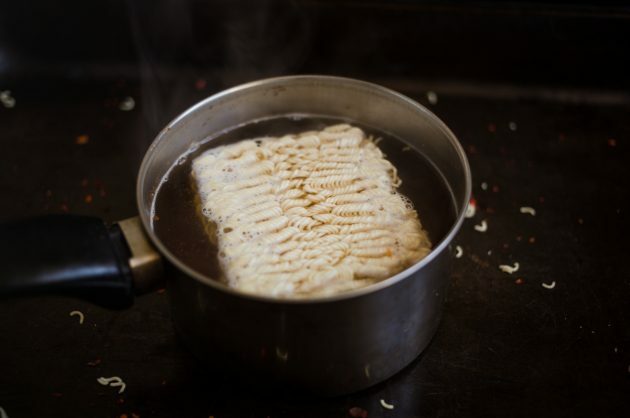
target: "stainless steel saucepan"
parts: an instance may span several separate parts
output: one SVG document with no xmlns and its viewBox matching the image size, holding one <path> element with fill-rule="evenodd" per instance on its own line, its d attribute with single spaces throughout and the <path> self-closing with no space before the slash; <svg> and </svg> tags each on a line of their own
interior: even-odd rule
<svg viewBox="0 0 630 418">
<path fill-rule="evenodd" d="M 152 290 L 158 280 L 165 279 L 172 310 L 174 326 L 184 342 L 199 359 L 212 367 L 226 369 L 249 376 L 264 376 L 267 382 L 278 382 L 305 391 L 328 395 L 352 392 L 381 382 L 405 367 L 427 347 L 438 326 L 449 277 L 450 245 L 462 223 L 471 188 L 470 170 L 463 150 L 452 132 L 432 113 L 411 99 L 384 87 L 352 79 L 326 76 L 290 76 L 257 81 L 226 90 L 198 103 L 173 120 L 157 137 L 146 153 L 137 179 L 137 198 L 139 217 L 108 225 L 97 219 L 70 215 L 50 216 L 4 224 L 0 228 L 1 297 L 54 293 L 79 297 L 110 308 L 126 308 L 132 304 L 134 296 Z M 449 208 L 431 208 L 433 219 L 420 214 L 434 244 L 432 252 L 420 262 L 388 279 L 368 287 L 329 297 L 288 300 L 241 293 L 197 272 L 176 257 L 154 232 L 151 220 L 151 208 L 156 191 L 164 174 L 193 143 L 253 120 L 296 113 L 317 115 L 353 121 L 382 130 L 406 142 L 408 152 L 421 153 L 440 173 L 449 191 Z M 403 182 L 413 182 L 413 167 L 406 167 Z M 430 209 L 432 197 L 430 193 L 423 200 Z"/>
</svg>

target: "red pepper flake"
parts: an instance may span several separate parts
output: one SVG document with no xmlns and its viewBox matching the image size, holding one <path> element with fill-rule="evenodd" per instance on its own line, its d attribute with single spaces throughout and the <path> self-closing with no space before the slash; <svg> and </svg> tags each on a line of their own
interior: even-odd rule
<svg viewBox="0 0 630 418">
<path fill-rule="evenodd" d="M 62 397 L 64 395 L 61 393 L 57 392 L 53 392 L 52 395 L 53 397 L 58 398 Z"/>
<path fill-rule="evenodd" d="M 515 281 L 515 284 L 520 285 L 524 283 L 524 280 L 523 279 L 519 277 L 519 279 L 518 277 Z"/>
<path fill-rule="evenodd" d="M 87 365 L 91 367 L 94 367 L 100 364 L 102 359 L 98 358 L 93 361 L 88 362 Z"/>
<path fill-rule="evenodd" d="M 158 294 L 162 294 L 166 292 L 166 289 L 165 288 L 161 288 L 157 290 L 157 292 Z"/>
<path fill-rule="evenodd" d="M 84 134 L 76 137 L 75 142 L 75 144 L 80 145 L 84 145 L 88 143 L 90 138 L 89 137 L 89 136 Z"/>
<path fill-rule="evenodd" d="M 123 413 L 124 414 L 121 414 L 119 418 L 128 418 L 128 415 Z"/>
<path fill-rule="evenodd" d="M 528 241 L 530 244 L 534 244 L 536 242 L 536 238 L 532 236 L 533 237 L 529 237 Z"/>
<path fill-rule="evenodd" d="M 89 183 L 87 178 L 83 178 L 81 181 L 81 186 L 85 188 L 86 187 L 88 186 L 88 182 Z"/>
<path fill-rule="evenodd" d="M 122 398 L 118 398 L 117 403 L 120 404 L 124 404 L 125 402 L 126 401 Z"/>
<path fill-rule="evenodd" d="M 495 133 L 497 128 L 496 129 L 496 125 L 493 123 L 489 123 L 487 126 L 487 130 L 492 133 Z"/>
<path fill-rule="evenodd" d="M 501 190 L 500 189 L 499 186 L 495 185 L 493 185 L 492 188 L 492 192 L 497 193 Z"/>
<path fill-rule="evenodd" d="M 198 90 L 202 90 L 206 88 L 207 86 L 207 82 L 204 78 L 200 78 L 196 80 L 195 85 L 195 89 Z"/>
<path fill-rule="evenodd" d="M 60 206 L 60 210 L 65 213 L 69 212 L 69 206 L 68 208 L 67 204 L 63 203 Z"/>
<path fill-rule="evenodd" d="M 88 195 L 85 195 L 84 199 L 85 203 L 89 204 L 92 203 L 93 199 L 93 196 L 90 194 L 86 194 Z"/>
<path fill-rule="evenodd" d="M 607 140 L 607 143 L 609 147 L 616 147 L 617 143 L 618 142 L 614 139 L 611 138 Z"/>
<path fill-rule="evenodd" d="M 351 407 L 348 412 L 351 417 L 356 418 L 365 418 L 369 417 L 367 411 L 359 407 Z"/>
</svg>

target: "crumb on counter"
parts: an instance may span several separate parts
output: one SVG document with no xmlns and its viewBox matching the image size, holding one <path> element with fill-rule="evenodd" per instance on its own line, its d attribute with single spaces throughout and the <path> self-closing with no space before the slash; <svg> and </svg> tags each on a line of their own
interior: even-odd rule
<svg viewBox="0 0 630 418">
<path fill-rule="evenodd" d="M 467 206 L 465 213 L 465 217 L 468 218 L 472 218 L 475 216 L 476 212 L 476 200 L 473 198 L 471 198 Z"/>
<path fill-rule="evenodd" d="M 5 91 L 0 91 L 0 101 L 6 109 L 7 108 L 11 108 L 15 107 L 16 103 L 16 99 L 12 97 L 11 92 L 10 90 L 3 90 Z"/>
<path fill-rule="evenodd" d="M 353 407 L 349 409 L 348 413 L 350 417 L 355 418 L 366 418 L 369 416 L 368 415 L 367 411 L 362 408 L 358 407 Z"/>
<path fill-rule="evenodd" d="M 207 86 L 207 81 L 203 78 L 199 78 L 195 81 L 195 85 L 194 86 L 196 90 L 204 90 Z"/>
<path fill-rule="evenodd" d="M 438 103 L 438 94 L 433 91 L 428 91 L 426 94 L 428 100 L 430 104 L 434 105 Z"/>
<path fill-rule="evenodd" d="M 75 144 L 78 145 L 84 145 L 88 143 L 90 138 L 88 135 L 84 134 L 80 135 L 78 135 L 75 139 Z"/>
<path fill-rule="evenodd" d="M 134 109 L 135 107 L 135 101 L 132 97 L 128 96 L 120 102 L 119 107 L 120 111 L 130 111 Z"/>
</svg>

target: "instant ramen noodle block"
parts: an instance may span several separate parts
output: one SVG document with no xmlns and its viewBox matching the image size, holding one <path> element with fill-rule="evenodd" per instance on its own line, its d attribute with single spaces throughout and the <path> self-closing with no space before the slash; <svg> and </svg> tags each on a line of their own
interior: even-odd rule
<svg viewBox="0 0 630 418">
<path fill-rule="evenodd" d="M 285 298 L 329 295 L 362 287 L 386 279 L 420 260 L 429 253 L 431 244 L 410 201 L 396 191 L 401 183 L 396 170 L 373 141 L 359 128 L 343 124 L 328 127 L 321 131 L 312 131 L 280 137 L 268 137 L 246 140 L 208 150 L 193 161 L 192 176 L 198 195 L 198 205 L 210 239 L 217 243 L 219 260 L 227 285 L 245 292 Z"/>
</svg>

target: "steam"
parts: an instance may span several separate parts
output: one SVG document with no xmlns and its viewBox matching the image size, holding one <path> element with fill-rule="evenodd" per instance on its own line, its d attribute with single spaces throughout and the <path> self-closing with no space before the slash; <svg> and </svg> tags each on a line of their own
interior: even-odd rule
<svg viewBox="0 0 630 418">
<path fill-rule="evenodd" d="M 237 84 L 258 79 L 298 72 L 310 51 L 314 21 L 312 10 L 307 11 L 302 2 L 275 0 L 246 1 L 242 0 L 203 2 L 183 2 L 179 0 L 160 0 L 153 2 L 140 2 L 128 0 L 127 5 L 131 27 L 137 51 L 141 80 L 141 98 L 144 117 L 151 131 L 156 133 L 175 116 L 193 103 L 200 96 L 194 94 L 194 84 L 196 79 L 203 79 L 207 95 Z"/>
</svg>

